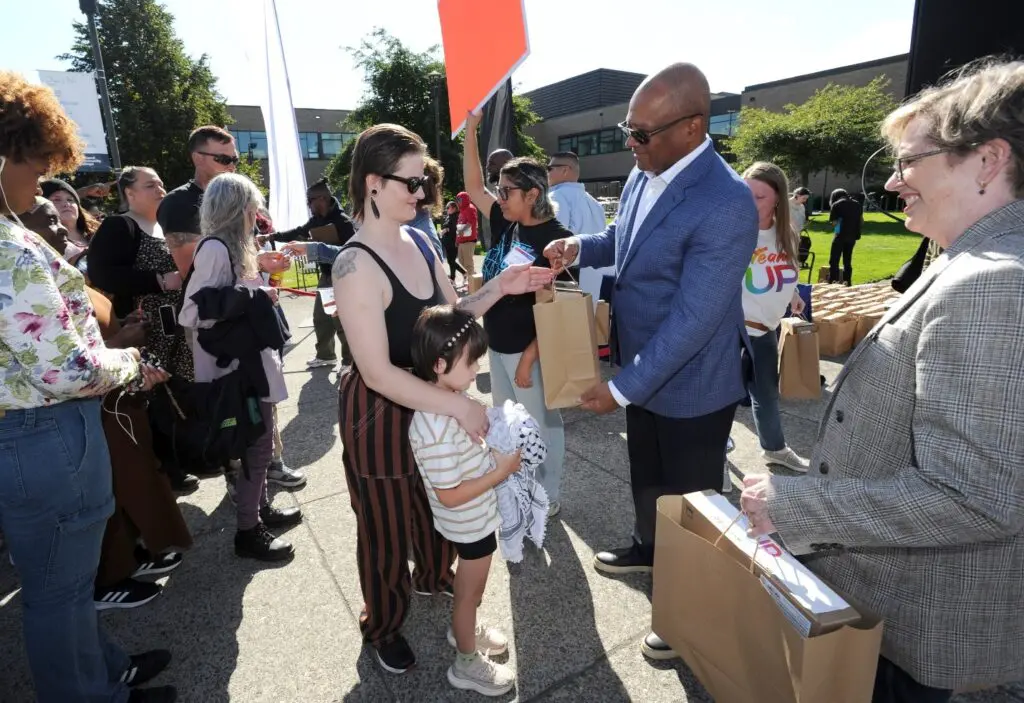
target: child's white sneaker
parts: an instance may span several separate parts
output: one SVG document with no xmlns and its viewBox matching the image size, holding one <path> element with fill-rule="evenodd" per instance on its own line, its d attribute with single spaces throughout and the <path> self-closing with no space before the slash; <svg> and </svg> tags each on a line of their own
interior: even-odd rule
<svg viewBox="0 0 1024 703">
<path fill-rule="evenodd" d="M 515 683 L 515 676 L 510 668 L 492 661 L 484 655 L 478 653 L 471 659 L 458 654 L 454 664 L 449 667 L 447 674 L 448 680 L 453 687 L 464 690 L 471 690 L 486 696 L 496 697 L 508 693 L 513 687 Z"/>
<path fill-rule="evenodd" d="M 493 627 L 488 627 L 482 624 L 478 624 L 475 631 L 476 641 L 476 650 L 485 655 L 500 655 L 506 653 L 508 646 L 508 641 L 506 636 L 499 630 Z M 447 633 L 447 639 L 450 645 L 457 648 L 456 639 L 450 626 Z"/>
</svg>

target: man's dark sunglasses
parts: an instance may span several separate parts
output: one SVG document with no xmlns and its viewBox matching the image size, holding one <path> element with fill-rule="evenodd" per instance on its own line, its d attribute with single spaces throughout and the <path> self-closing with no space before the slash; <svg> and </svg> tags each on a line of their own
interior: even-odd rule
<svg viewBox="0 0 1024 703">
<path fill-rule="evenodd" d="M 237 165 L 241 159 L 237 155 L 231 156 L 222 154 L 218 154 L 202 151 L 196 152 L 211 157 L 217 163 L 221 165 Z"/>
<path fill-rule="evenodd" d="M 633 128 L 625 121 L 616 125 L 627 138 L 631 138 L 639 144 L 644 145 L 648 144 L 652 137 L 686 120 L 703 116 L 703 113 L 694 113 L 676 119 L 652 130 L 644 130 Z"/>
<path fill-rule="evenodd" d="M 395 181 L 405 184 L 409 193 L 414 194 L 420 189 L 425 187 L 430 180 L 430 177 L 412 177 L 408 178 L 390 174 L 381 176 L 383 179 Z"/>
</svg>

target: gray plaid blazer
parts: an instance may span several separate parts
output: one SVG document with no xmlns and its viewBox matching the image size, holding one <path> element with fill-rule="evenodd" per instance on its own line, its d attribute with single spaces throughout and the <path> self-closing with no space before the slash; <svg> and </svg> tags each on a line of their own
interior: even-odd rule
<svg viewBox="0 0 1024 703">
<path fill-rule="evenodd" d="M 925 685 L 947 689 L 1024 679 L 1024 269 L 1024 200 L 1019 200 L 979 220 L 936 259 L 855 350 L 833 386 L 807 477 L 773 477 L 768 500 L 769 514 L 781 537 L 794 553 L 812 553 L 807 565 L 863 607 L 886 620 L 881 653 Z"/>
</svg>

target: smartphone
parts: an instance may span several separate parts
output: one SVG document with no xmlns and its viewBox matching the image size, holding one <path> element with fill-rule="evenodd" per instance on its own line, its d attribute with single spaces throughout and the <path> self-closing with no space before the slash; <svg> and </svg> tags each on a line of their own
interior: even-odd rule
<svg viewBox="0 0 1024 703">
<path fill-rule="evenodd" d="M 174 306 L 170 305 L 164 305 L 159 307 L 159 314 L 162 331 L 165 336 L 174 336 L 176 333 L 177 325 Z"/>
</svg>

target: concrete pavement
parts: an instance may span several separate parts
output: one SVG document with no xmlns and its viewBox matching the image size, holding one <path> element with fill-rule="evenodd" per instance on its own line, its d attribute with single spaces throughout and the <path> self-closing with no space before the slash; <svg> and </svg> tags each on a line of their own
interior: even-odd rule
<svg viewBox="0 0 1024 703">
<path fill-rule="evenodd" d="M 249 702 L 253 703 L 435 701 L 483 700 L 475 694 L 453 691 L 444 677 L 453 655 L 444 638 L 452 604 L 446 597 L 416 597 L 404 632 L 418 655 L 418 667 L 401 677 L 383 673 L 361 645 L 356 619 L 362 604 L 355 568 L 355 525 L 344 481 L 336 422 L 336 374 L 330 369 L 305 370 L 305 361 L 313 355 L 312 327 L 297 327 L 311 315 L 312 298 L 282 297 L 295 336 L 285 358 L 290 399 L 279 407 L 287 463 L 308 473 L 308 486 L 297 492 L 275 491 L 275 505 L 301 505 L 306 520 L 286 534 L 298 551 L 293 563 L 271 568 L 233 556 L 234 510 L 225 497 L 222 479 L 205 479 L 199 491 L 180 501 L 196 542 L 157 600 L 136 610 L 104 612 L 104 623 L 131 653 L 160 646 L 171 649 L 175 658 L 167 672 L 152 683 L 177 685 L 180 701 L 191 703 Z M 544 552 L 530 549 L 523 563 L 511 566 L 495 559 L 480 618 L 503 628 L 512 640 L 508 660 L 520 676 L 515 692 L 499 700 L 691 702 L 712 700 L 682 662 L 649 665 L 638 648 L 650 625 L 649 577 L 603 577 L 591 568 L 593 552 L 627 543 L 632 521 L 623 412 L 600 418 L 569 410 L 566 414 L 568 452 L 561 514 L 550 524 Z M 5 557 L 0 566 L 0 703 L 18 703 L 33 700 L 20 629 L 21 604 L 14 572 Z M 732 433 L 738 447 L 728 458 L 733 482 L 740 486 L 743 476 L 764 471 L 749 411 L 741 407 Z M 822 402 L 784 402 L 784 425 L 788 441 L 799 453 L 809 454 Z M 1024 702 L 1024 685 L 957 698 L 961 702 Z M 489 400 L 486 364 L 473 392 Z M 839 364 L 823 362 L 824 373 L 831 378 L 838 372 Z"/>
</svg>

